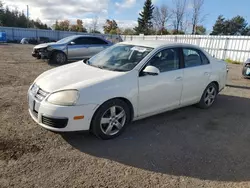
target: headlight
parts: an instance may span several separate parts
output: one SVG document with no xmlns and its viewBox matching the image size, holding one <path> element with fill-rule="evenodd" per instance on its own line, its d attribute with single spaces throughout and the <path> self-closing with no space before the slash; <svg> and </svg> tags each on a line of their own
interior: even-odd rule
<svg viewBox="0 0 250 188">
<path fill-rule="evenodd" d="M 31 86 L 30 90 L 33 95 L 36 95 L 39 89 L 39 88 L 35 83 Z"/>
<path fill-rule="evenodd" d="M 53 93 L 47 98 L 47 102 L 57 105 L 67 106 L 71 106 L 75 105 L 79 97 L 79 92 L 76 90 L 63 90 L 65 91 L 60 91 Z"/>
</svg>

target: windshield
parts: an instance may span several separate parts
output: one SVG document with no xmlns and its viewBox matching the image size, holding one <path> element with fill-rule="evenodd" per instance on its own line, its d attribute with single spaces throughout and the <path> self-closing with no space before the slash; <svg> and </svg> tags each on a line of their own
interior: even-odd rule
<svg viewBox="0 0 250 188">
<path fill-rule="evenodd" d="M 88 62 L 89 65 L 105 69 L 117 71 L 129 71 L 133 69 L 139 62 L 153 50 L 153 48 L 145 47 L 141 46 L 129 45 L 122 44 L 118 44 L 111 47 L 106 50 L 101 52 L 95 56 L 91 58 Z"/>
<path fill-rule="evenodd" d="M 61 44 L 66 43 L 68 43 L 74 39 L 75 39 L 75 36 L 71 36 L 64 38 L 56 42 L 57 43 Z"/>
</svg>

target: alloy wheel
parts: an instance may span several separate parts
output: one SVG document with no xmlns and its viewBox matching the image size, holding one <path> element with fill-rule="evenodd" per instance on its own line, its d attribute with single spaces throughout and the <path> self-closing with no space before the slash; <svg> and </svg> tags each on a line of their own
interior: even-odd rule
<svg viewBox="0 0 250 188">
<path fill-rule="evenodd" d="M 126 120 L 126 115 L 125 111 L 122 107 L 118 106 L 113 106 L 104 112 L 104 113 L 101 118 L 100 123 L 100 127 L 102 132 L 106 135 L 111 136 L 116 134 L 122 129 L 125 124 Z"/>
</svg>

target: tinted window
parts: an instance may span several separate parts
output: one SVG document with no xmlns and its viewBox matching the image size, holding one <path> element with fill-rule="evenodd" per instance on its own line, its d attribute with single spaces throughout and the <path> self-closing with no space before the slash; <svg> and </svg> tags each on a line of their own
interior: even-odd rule
<svg viewBox="0 0 250 188">
<path fill-rule="evenodd" d="M 91 43 L 92 44 L 107 44 L 107 42 L 99 38 L 96 38 L 92 37 L 94 38 L 89 38 L 89 40 Z"/>
<path fill-rule="evenodd" d="M 76 45 L 82 45 L 86 44 L 86 42 L 85 37 L 78 37 L 80 38 L 76 38 L 76 39 L 72 41 L 75 42 Z"/>
<path fill-rule="evenodd" d="M 78 38 L 74 40 L 75 44 L 80 45 L 85 45 L 100 44 L 107 44 L 107 42 L 101 39 L 93 37 L 81 37 L 79 38 Z"/>
<path fill-rule="evenodd" d="M 202 61 L 200 55 L 198 51 L 193 49 L 183 49 L 184 56 L 185 66 L 185 67 L 189 68 L 187 67 L 193 67 L 202 65 Z"/>
<path fill-rule="evenodd" d="M 178 49 L 176 48 L 172 49 L 167 49 L 163 50 L 158 53 L 150 60 L 148 65 L 151 65 L 156 67 L 162 72 L 170 71 L 179 69 L 179 60 Z"/>
</svg>

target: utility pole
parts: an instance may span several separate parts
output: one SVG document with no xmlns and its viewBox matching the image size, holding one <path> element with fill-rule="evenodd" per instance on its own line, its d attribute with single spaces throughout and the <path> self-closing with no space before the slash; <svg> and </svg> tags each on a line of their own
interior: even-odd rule
<svg viewBox="0 0 250 188">
<path fill-rule="evenodd" d="M 29 26 L 29 5 L 27 5 L 27 29 Z"/>
</svg>

